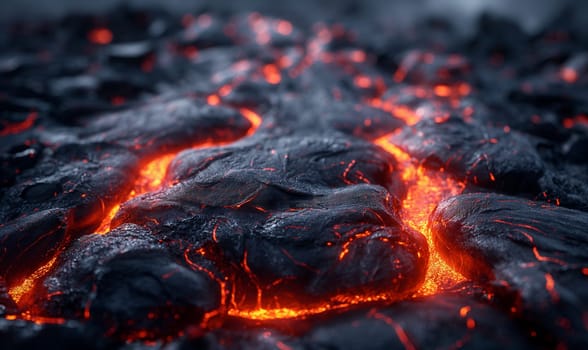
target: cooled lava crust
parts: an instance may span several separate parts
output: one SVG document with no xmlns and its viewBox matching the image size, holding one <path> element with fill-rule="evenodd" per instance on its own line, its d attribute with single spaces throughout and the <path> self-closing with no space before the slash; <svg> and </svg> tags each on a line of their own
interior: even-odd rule
<svg viewBox="0 0 588 350">
<path fill-rule="evenodd" d="M 61 20 L 17 22 L 2 25 L 0 37 L 0 223 L 0 341 L 2 348 L 125 349 L 423 349 L 586 348 L 588 344 L 588 37 L 585 25 L 575 25 L 566 14 L 532 35 L 505 19 L 483 16 L 475 35 L 463 37 L 444 20 L 432 19 L 407 27 L 379 26 L 358 15 L 310 23 L 258 14 L 207 11 L 176 16 L 161 11 L 120 9 L 100 16 L 69 16 Z"/>
</svg>

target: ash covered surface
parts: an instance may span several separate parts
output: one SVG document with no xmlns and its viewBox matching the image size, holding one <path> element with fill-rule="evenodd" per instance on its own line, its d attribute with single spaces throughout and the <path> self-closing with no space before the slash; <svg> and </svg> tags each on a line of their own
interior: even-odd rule
<svg viewBox="0 0 588 350">
<path fill-rule="evenodd" d="M 68 15 L 60 19 L 11 20 L 0 27 L 0 341 L 9 348 L 65 348 L 260 349 L 580 348 L 588 346 L 588 34 L 572 8 L 530 33 L 511 20 L 485 14 L 476 23 L 475 33 L 466 37 L 445 18 L 424 18 L 405 25 L 369 20 L 377 9 L 371 2 L 329 11 L 320 5 L 307 19 L 281 10 L 282 16 L 213 7 L 180 14 L 159 9 L 118 8 L 99 15 Z"/>
</svg>

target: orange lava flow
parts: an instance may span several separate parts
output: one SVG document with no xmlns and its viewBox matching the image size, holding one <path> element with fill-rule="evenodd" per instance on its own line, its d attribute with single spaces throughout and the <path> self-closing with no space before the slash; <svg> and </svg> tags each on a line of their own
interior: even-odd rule
<svg viewBox="0 0 588 350">
<path fill-rule="evenodd" d="M 286 307 L 264 308 L 262 305 L 252 309 L 242 309 L 238 307 L 229 307 L 228 311 L 228 315 L 233 317 L 258 321 L 266 321 L 286 319 L 301 319 L 309 316 L 348 308 L 354 305 L 363 304 L 388 300 L 389 294 L 381 294 L 383 295 L 367 296 L 362 295 L 348 296 L 336 296 L 330 300 L 318 305 L 307 307 L 288 308 Z"/>
<path fill-rule="evenodd" d="M 408 192 L 402 203 L 402 210 L 403 220 L 408 226 L 424 235 L 429 247 L 429 263 L 424 283 L 414 296 L 422 296 L 431 295 L 466 279 L 443 260 L 433 245 L 432 234 L 427 225 L 429 215 L 440 201 L 444 199 L 462 192 L 464 184 L 452 179 L 444 174 L 430 171 L 413 163 L 411 156 L 389 141 L 389 134 L 374 141 L 379 146 L 396 157 L 402 170 L 402 179 L 408 186 Z M 350 296 L 338 296 L 317 306 L 296 308 L 265 308 L 260 305 L 253 309 L 245 310 L 234 306 L 229 308 L 227 313 L 231 316 L 251 320 L 264 321 L 282 319 L 292 319 L 303 318 L 308 316 L 347 308 L 354 305 L 390 300 L 390 296 L 385 294 L 373 296 L 360 295 Z M 345 255 L 345 249 L 340 253 Z"/>
<path fill-rule="evenodd" d="M 168 153 L 160 156 L 148 162 L 141 169 L 139 175 L 134 184 L 133 188 L 127 196 L 124 201 L 113 206 L 95 231 L 96 234 L 107 234 L 112 229 L 111 223 L 123 203 L 140 195 L 150 192 L 158 191 L 166 185 L 165 178 L 169 165 L 176 155 L 176 153 Z M 57 259 L 57 255 L 36 270 L 19 284 L 10 287 L 8 292 L 17 305 L 24 309 L 25 299 L 33 290 L 37 284 L 53 267 Z M 63 319 L 55 319 L 38 316 L 32 316 L 29 312 L 25 312 L 18 315 L 9 315 L 11 319 L 24 319 L 41 323 L 64 323 Z M 248 109 L 242 109 L 241 114 L 252 124 L 247 134 L 248 136 L 254 133 L 262 121 L 261 117 L 253 111 Z M 224 143 L 218 142 L 208 142 L 198 144 L 194 148 L 208 147 L 221 145 Z M 35 115 L 32 120 L 34 122 Z"/>
<path fill-rule="evenodd" d="M 139 176 L 135 182 L 133 190 L 129 194 L 123 203 L 143 194 L 160 190 L 166 185 L 164 182 L 168 167 L 171 162 L 178 153 L 169 153 L 160 156 L 147 163 L 140 171 Z M 106 234 L 112 229 L 111 224 L 112 220 L 118 212 L 122 203 L 119 203 L 112 207 L 109 212 L 102 221 L 95 233 L 100 234 Z M 261 117 L 255 112 L 249 109 L 243 108 L 239 112 L 252 124 L 246 135 L 251 136 L 258 128 L 262 121 Z M 199 144 L 192 148 L 201 148 L 222 145 L 223 143 L 206 142 Z"/>
<path fill-rule="evenodd" d="M 160 156 L 146 164 L 140 171 L 139 177 L 135 182 L 133 190 L 129 194 L 124 202 L 125 202 L 145 193 L 157 191 L 162 188 L 167 170 L 168 166 L 174 158 L 176 154 L 173 153 Z M 121 205 L 122 204 L 118 204 L 113 207 L 102 221 L 99 228 L 94 232 L 98 234 L 105 234 L 109 232 L 111 228 L 111 222 L 119 210 Z"/>
<path fill-rule="evenodd" d="M 432 234 L 427 225 L 428 217 L 439 201 L 462 192 L 464 185 L 441 172 L 430 171 L 414 163 L 408 154 L 390 142 L 390 134 L 373 141 L 374 143 L 395 156 L 399 164 L 402 179 L 408 185 L 408 192 L 402 203 L 402 219 L 407 225 L 425 236 L 429 247 L 430 254 L 429 263 L 424 282 L 414 296 L 430 295 L 465 279 L 464 277 L 450 267 L 440 256 L 433 244 Z M 344 309 L 359 304 L 390 301 L 390 294 L 384 293 L 380 295 L 338 295 L 320 304 L 290 308 L 275 307 L 267 308 L 262 305 L 260 296 L 257 307 L 249 309 L 242 309 L 233 301 L 226 305 L 226 311 L 229 316 L 256 321 L 264 321 L 286 319 L 297 319 L 336 310 Z M 146 193 L 160 190 L 167 185 L 165 178 L 167 170 L 176 153 L 168 153 L 151 160 L 142 167 L 132 189 L 124 201 L 112 207 L 95 233 L 106 234 L 112 229 L 111 222 L 124 202 Z M 18 303 L 31 291 L 35 285 L 54 265 L 56 258 L 54 258 L 38 269 L 19 285 L 10 288 L 10 295 Z M 243 108 L 239 111 L 252 125 L 247 135 L 252 135 L 262 122 L 262 118 L 252 110 Z M 418 116 L 408 113 L 401 107 L 394 107 L 395 112 L 402 111 L 402 115 L 412 124 L 416 123 Z M 35 321 L 34 317 L 25 313 L 15 317 Z M 219 314 L 219 310 L 215 310 L 205 317 L 205 321 Z M 196 147 L 216 146 L 220 144 L 211 142 L 197 145 Z M 38 322 L 61 322 L 61 319 L 51 320 L 43 320 L 39 317 Z M 222 282 L 223 296 L 227 293 Z M 347 253 L 343 249 L 342 256 Z"/>
<path fill-rule="evenodd" d="M 44 265 L 40 267 L 18 285 L 11 287 L 8 292 L 17 305 L 20 304 L 23 299 L 32 289 L 36 283 L 37 279 L 45 275 L 52 267 L 57 260 L 57 256 L 55 256 Z"/>
<path fill-rule="evenodd" d="M 375 98 L 368 101 L 371 106 L 382 110 L 391 113 L 395 117 L 402 120 L 409 126 L 415 125 L 421 120 L 421 116 L 407 106 L 397 105 L 389 101 L 382 100 L 378 98 Z"/>
<path fill-rule="evenodd" d="M 252 127 L 250 128 L 248 132 L 248 136 L 252 135 L 255 132 L 262 122 L 262 119 L 258 114 L 251 110 L 246 108 L 241 108 L 240 111 L 245 118 L 251 123 Z"/>
<path fill-rule="evenodd" d="M 465 279 L 462 275 L 449 266 L 441 257 L 434 245 L 431 232 L 427 224 L 429 215 L 440 201 L 451 196 L 459 194 L 463 191 L 464 184 L 454 180 L 442 173 L 435 173 L 411 162 L 411 157 L 405 152 L 390 142 L 390 134 L 377 139 L 375 143 L 396 157 L 402 169 L 402 178 L 408 186 L 408 192 L 402 203 L 402 213 L 404 223 L 425 236 L 429 247 L 429 263 L 424 284 L 416 294 L 418 296 L 430 295 Z"/>
</svg>

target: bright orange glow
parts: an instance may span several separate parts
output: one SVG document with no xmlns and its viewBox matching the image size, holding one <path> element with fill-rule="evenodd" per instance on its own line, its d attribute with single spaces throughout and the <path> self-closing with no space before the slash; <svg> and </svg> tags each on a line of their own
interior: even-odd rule
<svg viewBox="0 0 588 350">
<path fill-rule="evenodd" d="M 456 85 L 451 85 L 442 84 L 436 85 L 433 89 L 434 94 L 439 97 L 455 97 L 457 98 L 469 95 L 471 91 L 470 85 L 464 82 Z"/>
<path fill-rule="evenodd" d="M 421 120 L 421 116 L 407 106 L 397 105 L 391 102 L 379 99 L 373 99 L 367 102 L 372 106 L 380 109 L 390 113 L 395 117 L 400 119 L 404 121 L 407 125 L 411 126 L 417 124 Z"/>
<path fill-rule="evenodd" d="M 134 188 L 129 194 L 125 202 L 145 193 L 157 191 L 162 188 L 167 170 L 169 165 L 175 156 L 175 154 L 165 154 L 147 163 L 140 171 L 139 178 L 135 181 Z M 106 234 L 112 229 L 111 222 L 119 210 L 121 205 L 117 204 L 110 210 L 108 214 L 103 220 L 95 233 L 100 234 Z"/>
<path fill-rule="evenodd" d="M 13 286 L 9 289 L 9 293 L 15 303 L 20 304 L 24 297 L 28 295 L 32 290 L 35 285 L 36 281 L 50 271 L 54 264 L 57 259 L 57 256 L 55 256 L 44 265 L 40 267 L 18 285 L 17 286 Z"/>
<path fill-rule="evenodd" d="M 441 173 L 435 173 L 412 163 L 408 154 L 390 142 L 390 135 L 377 139 L 375 143 L 396 157 L 401 165 L 403 179 L 408 186 L 408 192 L 402 204 L 403 208 L 403 220 L 408 226 L 424 235 L 429 247 L 429 264 L 424 283 L 416 295 L 429 295 L 434 294 L 443 288 L 464 280 L 464 277 L 446 263 L 435 248 L 432 238 L 432 233 L 427 225 L 428 217 L 438 203 L 445 198 L 461 193 L 465 184 L 456 181 Z"/>
<path fill-rule="evenodd" d="M 282 35 L 287 36 L 291 34 L 293 29 L 293 27 L 291 23 L 287 21 L 283 20 L 279 20 L 277 26 L 277 32 L 281 34 Z"/>
<path fill-rule="evenodd" d="M 552 299 L 555 303 L 559 302 L 559 295 L 555 289 L 555 283 L 553 278 L 551 274 L 546 272 L 545 276 L 546 282 L 545 286 Z"/>
<path fill-rule="evenodd" d="M 460 317 L 465 318 L 471 310 L 471 307 L 469 306 L 463 306 L 462 308 L 461 306 L 459 313 L 460 313 Z"/>
<path fill-rule="evenodd" d="M 568 83 L 575 83 L 578 79 L 578 73 L 573 69 L 568 67 L 564 67 L 560 72 L 560 75 L 561 79 Z"/>
<path fill-rule="evenodd" d="M 252 134 L 258 128 L 262 121 L 262 119 L 258 114 L 251 110 L 246 108 L 241 108 L 240 111 L 245 118 L 252 124 L 252 128 L 250 130 L 250 134 Z"/>
<path fill-rule="evenodd" d="M 313 306 L 303 306 L 295 308 L 283 308 L 279 307 L 273 308 L 265 308 L 259 305 L 251 309 L 244 309 L 234 306 L 228 308 L 228 314 L 231 316 L 246 319 L 262 321 L 266 320 L 287 319 L 299 319 L 314 315 L 337 310 L 345 309 L 355 305 L 390 300 L 391 296 L 389 294 L 371 295 L 370 296 L 360 295 L 347 296 L 349 295 L 338 295 L 321 304 Z"/>
<path fill-rule="evenodd" d="M 112 220 L 120 208 L 120 204 L 115 204 L 117 205 L 113 206 L 106 216 L 102 221 L 100 225 L 96 230 L 97 235 L 98 234 L 105 234 L 110 231 L 110 224 Z"/>
<path fill-rule="evenodd" d="M 88 33 L 88 40 L 94 44 L 103 45 L 109 44 L 113 39 L 113 33 L 107 28 L 96 28 L 94 29 Z"/>
<path fill-rule="evenodd" d="M 219 105 L 221 101 L 220 100 L 219 96 L 215 94 L 214 94 L 207 96 L 207 103 L 212 106 L 214 106 Z"/>
<path fill-rule="evenodd" d="M 372 85 L 372 81 L 371 80 L 368 76 L 361 75 L 354 77 L 354 84 L 359 87 L 364 88 L 368 88 Z"/>
<path fill-rule="evenodd" d="M 281 79 L 281 75 L 276 65 L 272 64 L 268 64 L 263 67 L 263 74 L 266 81 L 271 84 L 276 84 L 280 83 Z"/>
<path fill-rule="evenodd" d="M 358 239 L 361 238 L 369 237 L 372 233 L 368 231 L 364 231 L 366 232 L 359 233 L 353 236 L 347 241 L 343 244 L 342 249 L 339 256 L 339 261 L 343 260 L 348 253 L 349 251 L 349 247 L 353 241 Z"/>
<path fill-rule="evenodd" d="M 451 90 L 449 86 L 445 85 L 436 85 L 434 89 L 434 93 L 438 96 L 443 97 L 447 97 L 451 95 Z"/>
<path fill-rule="evenodd" d="M 315 308 L 304 309 L 280 308 L 267 309 L 263 308 L 257 308 L 250 310 L 243 310 L 235 308 L 228 309 L 228 315 L 235 317 L 254 320 L 264 320 L 287 319 L 292 319 L 301 318 L 307 315 L 317 314 L 326 312 L 330 310 L 335 310 L 336 308 L 328 304 L 324 304 Z M 349 305 L 340 305 L 339 308 L 344 308 Z"/>
</svg>

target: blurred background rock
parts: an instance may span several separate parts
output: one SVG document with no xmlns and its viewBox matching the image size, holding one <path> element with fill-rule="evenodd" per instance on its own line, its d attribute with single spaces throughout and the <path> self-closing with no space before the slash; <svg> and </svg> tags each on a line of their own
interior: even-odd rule
<svg viewBox="0 0 588 350">
<path fill-rule="evenodd" d="M 588 21 L 588 1 L 584 0 L 298 0 L 290 1 L 268 0 L 158 0 L 101 0 L 95 1 L 73 0 L 0 0 L 0 20 L 17 18 L 58 17 L 64 14 L 73 12 L 98 13 L 123 4 L 131 6 L 158 6 L 174 12 L 198 11 L 230 8 L 235 11 L 244 11 L 255 10 L 267 14 L 310 21 L 324 18 L 325 13 L 331 14 L 333 18 L 341 18 L 347 16 L 369 17 L 374 22 L 388 23 L 392 21 L 398 26 L 432 15 L 447 17 L 459 28 L 465 29 L 467 33 L 477 17 L 484 12 L 499 14 L 516 19 L 525 29 L 532 31 L 540 27 L 542 23 L 550 20 L 565 8 L 572 9 L 568 12 L 575 20 Z"/>
</svg>

